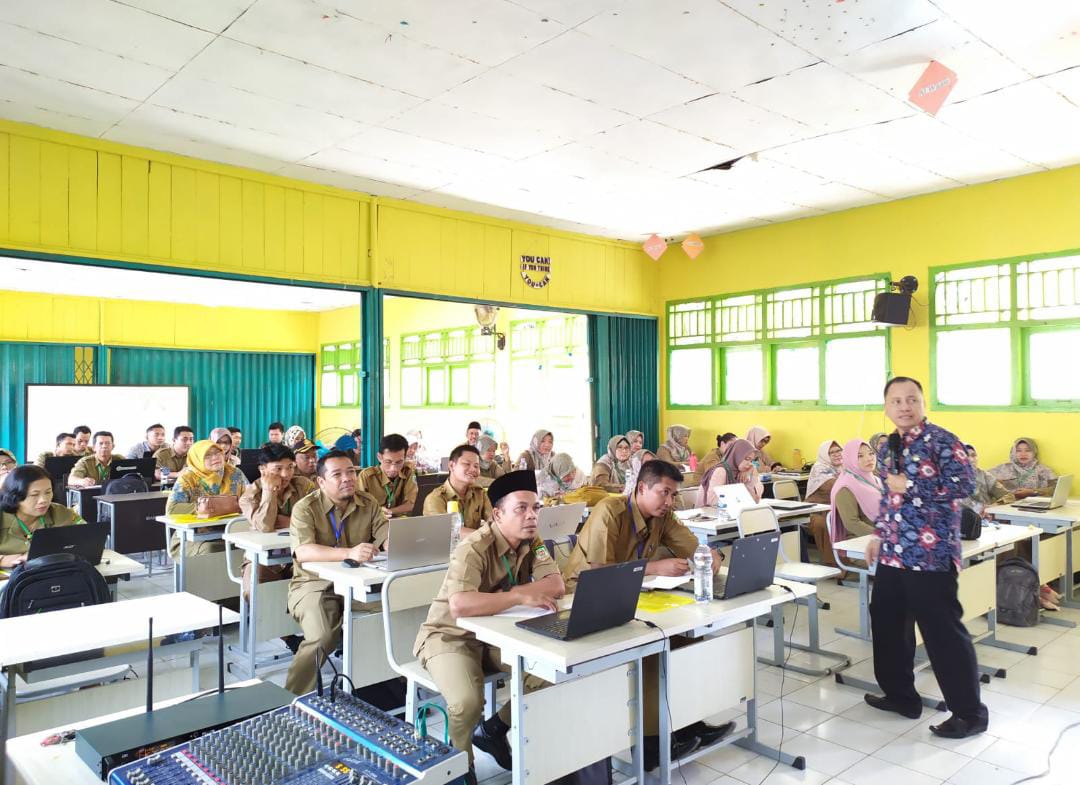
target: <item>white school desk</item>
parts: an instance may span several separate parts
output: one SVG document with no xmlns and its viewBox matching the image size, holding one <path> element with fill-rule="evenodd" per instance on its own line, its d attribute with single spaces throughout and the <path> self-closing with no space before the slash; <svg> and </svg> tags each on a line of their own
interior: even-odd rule
<svg viewBox="0 0 1080 785">
<path fill-rule="evenodd" d="M 272 533 L 250 530 L 224 532 L 223 537 L 226 544 L 226 568 L 232 570 L 231 548 L 238 548 L 252 564 L 250 599 L 245 597 L 242 586 L 242 571 L 228 576 L 240 586 L 240 645 L 241 663 L 230 663 L 230 671 L 235 664 L 243 674 L 253 678 L 258 667 L 282 660 L 286 654 L 276 655 L 265 661 L 259 661 L 255 655 L 258 641 L 299 633 L 300 629 L 287 610 L 288 580 L 259 583 L 259 567 L 292 563 L 292 552 L 296 540 L 290 536 L 287 528 Z M 285 554 L 274 554 L 283 549 Z M 259 626 L 263 630 L 260 637 Z"/>
<path fill-rule="evenodd" d="M 978 540 L 961 541 L 961 567 L 958 577 L 958 598 L 963 607 L 963 623 L 985 616 L 988 624 L 988 633 L 973 638 L 973 642 L 1031 654 L 1038 653 L 1036 648 L 999 640 L 996 636 L 996 618 L 997 582 L 996 555 L 1010 549 L 1018 542 L 1028 539 L 1038 541 L 1039 529 L 1027 527 L 988 524 L 984 523 L 982 533 Z M 871 641 L 869 610 L 870 587 L 868 575 L 864 572 L 860 574 L 859 598 L 860 602 L 860 631 L 856 637 Z M 862 559 L 871 534 L 835 543 L 833 550 L 849 558 Z M 873 691 L 878 685 L 843 674 L 836 674 L 837 682 Z M 1005 670 L 979 665 L 980 671 L 987 676 L 1005 677 Z M 923 703 L 933 708 L 940 708 L 940 700 L 923 697 Z M 916 641 L 920 642 L 921 638 L 916 627 Z"/>
<path fill-rule="evenodd" d="M 117 597 L 117 580 L 129 580 L 132 574 L 142 571 L 144 565 L 129 557 L 107 549 L 102 552 L 101 562 L 96 567 L 97 571 L 107 580 L 113 600 Z M 0 576 L 0 593 L 6 587 L 10 571 L 1 571 Z"/>
<path fill-rule="evenodd" d="M 702 515 L 702 508 L 694 508 L 681 513 L 680 519 L 695 535 L 702 544 L 709 544 L 718 540 L 728 540 L 738 536 L 737 518 L 719 519 Z M 773 507 L 782 528 L 805 525 L 813 514 L 828 512 L 831 508 L 827 505 L 808 503 L 808 507 L 796 509 L 786 509 L 779 507 Z M 769 500 L 763 499 L 761 504 L 768 505 Z M 710 513 L 715 511 L 710 507 Z M 797 555 L 799 550 L 794 551 Z"/>
<path fill-rule="evenodd" d="M 42 748 L 40 742 L 48 736 L 110 722 L 143 713 L 144 707 L 136 707 L 111 714 L 21 736 L 11 739 L 7 746 L 8 755 L 21 782 L 27 785 L 54 785 L 59 782 L 68 785 L 102 785 L 102 781 L 76 754 L 74 741 Z M 190 699 L 192 694 L 155 702 L 154 709 L 160 709 Z M 230 685 L 229 688 L 250 686 L 259 683 L 258 679 Z"/>
<path fill-rule="evenodd" d="M 188 578 L 193 577 L 192 592 L 206 599 L 217 600 L 231 595 L 233 588 L 225 569 L 223 552 L 190 557 L 186 553 L 187 542 L 221 541 L 225 526 L 232 521 L 244 518 L 240 515 L 197 521 L 177 520 L 178 516 L 162 515 L 155 519 L 165 526 L 165 548 L 169 548 L 173 533 L 177 534 L 180 545 L 178 556 L 173 561 L 173 591 L 178 592 L 188 591 Z M 198 529 L 210 529 L 202 533 Z M 189 572 L 196 573 L 190 577 Z"/>
<path fill-rule="evenodd" d="M 756 739 L 756 663 L 754 619 L 771 613 L 772 606 L 815 593 L 812 585 L 788 584 L 790 591 L 775 586 L 730 600 L 688 604 L 658 613 L 638 612 L 637 617 L 655 624 L 659 631 L 637 621 L 570 641 L 559 641 L 517 627 L 514 616 L 464 617 L 456 622 L 484 643 L 500 649 L 502 661 L 512 668 L 509 677 L 512 703 L 511 738 L 514 764 L 512 779 L 513 785 L 539 785 L 590 763 L 635 747 L 630 777 L 645 783 L 641 750 L 643 736 L 642 659 L 660 653 L 659 783 L 671 784 L 670 740 L 672 731 L 745 702 L 748 727 L 679 761 L 684 763 L 731 742 L 803 769 L 806 761 L 768 748 Z M 550 687 L 524 694 L 524 677 L 527 672 L 552 683 Z M 671 650 L 667 640 L 675 634 L 702 639 L 699 643 Z M 716 678 L 717 663 L 723 663 L 724 678 Z"/>
<path fill-rule="evenodd" d="M 0 620 L 0 671 L 2 678 L 0 709 L 0 760 L 4 760 L 4 744 L 13 725 L 18 670 L 23 663 L 142 642 L 147 639 L 149 618 L 154 618 L 154 638 L 218 626 L 219 606 L 188 593 L 175 593 Z M 123 662 L 139 661 L 145 657 L 144 651 L 108 655 L 63 667 L 66 672 L 83 672 Z M 198 690 L 198 660 L 201 641 L 196 640 L 190 650 L 193 673 L 193 690 Z M 234 611 L 222 610 L 222 617 L 225 624 L 237 621 L 238 615 Z M 0 785 L 4 782 L 4 772 L 0 769 Z"/>
<path fill-rule="evenodd" d="M 353 602 L 376 603 L 381 600 L 382 585 L 391 572 L 363 566 L 356 568 L 344 567 L 341 561 L 305 563 L 304 568 L 323 579 L 332 581 L 334 592 L 343 597 L 343 672 L 350 677 L 357 688 L 398 677 L 387 661 L 381 608 L 351 610 Z M 394 636 L 395 648 L 411 651 L 416 632 L 427 613 L 427 607 L 437 594 L 445 575 L 444 569 L 413 577 L 408 583 L 409 601 L 401 600 L 401 604 L 414 606 L 394 612 L 395 623 L 391 627 L 403 637 Z"/>
</svg>

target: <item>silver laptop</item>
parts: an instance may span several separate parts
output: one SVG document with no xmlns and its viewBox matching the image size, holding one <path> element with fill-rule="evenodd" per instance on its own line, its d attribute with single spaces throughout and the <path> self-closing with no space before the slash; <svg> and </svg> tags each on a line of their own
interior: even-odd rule
<svg viewBox="0 0 1080 785">
<path fill-rule="evenodd" d="M 717 491 L 717 497 L 723 495 L 727 506 L 728 514 L 732 519 L 737 518 L 742 509 L 756 505 L 747 487 L 741 483 L 723 485 Z M 700 508 L 700 516 L 706 518 L 716 518 L 717 512 L 715 504 Z"/>
<path fill-rule="evenodd" d="M 539 512 L 538 531 L 538 536 L 545 541 L 551 540 L 556 541 L 564 540 L 576 533 L 584 515 L 586 507 L 586 503 L 577 503 L 543 507 Z"/>
<path fill-rule="evenodd" d="M 1067 503 L 1071 490 L 1073 475 L 1062 475 L 1057 480 L 1054 492 L 1051 497 L 1029 497 L 1014 505 L 1017 509 L 1029 511 L 1045 511 L 1060 508 Z"/>
<path fill-rule="evenodd" d="M 448 562 L 450 549 L 451 514 L 395 518 L 390 520 L 386 551 L 365 565 L 381 570 L 396 571 Z"/>
</svg>

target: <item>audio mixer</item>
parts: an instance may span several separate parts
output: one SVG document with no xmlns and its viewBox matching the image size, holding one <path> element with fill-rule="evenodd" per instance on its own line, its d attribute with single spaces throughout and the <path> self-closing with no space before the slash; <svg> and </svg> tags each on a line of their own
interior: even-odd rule
<svg viewBox="0 0 1080 785">
<path fill-rule="evenodd" d="M 460 780 L 469 768 L 466 754 L 430 738 L 420 737 L 415 727 L 344 692 L 334 696 L 311 693 L 298 698 L 292 703 L 112 770 L 109 785 L 354 785 L 443 785 Z"/>
</svg>

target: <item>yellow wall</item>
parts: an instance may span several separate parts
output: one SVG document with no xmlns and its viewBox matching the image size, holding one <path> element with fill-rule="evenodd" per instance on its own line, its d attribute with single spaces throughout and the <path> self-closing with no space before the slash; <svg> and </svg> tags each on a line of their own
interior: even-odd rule
<svg viewBox="0 0 1080 785">
<path fill-rule="evenodd" d="M 1080 248 L 1080 166 L 1063 169 L 706 238 L 706 251 L 693 262 L 670 250 L 661 260 L 659 309 L 672 300 L 883 272 L 898 276 L 915 275 L 921 283 L 915 299 L 926 305 L 930 290 L 929 267 Z M 663 424 L 683 423 L 696 429 L 691 442 L 697 452 L 713 446 L 716 432 L 731 431 L 743 436 L 750 425 L 761 423 L 773 431 L 772 455 L 788 463 L 796 446 L 809 461 L 821 440 L 866 437 L 885 426 L 879 406 L 863 411 L 662 411 Z M 1080 442 L 1080 418 L 1073 414 L 1014 412 L 941 412 L 932 417 L 980 449 L 980 461 L 985 467 L 1004 461 L 1012 437 L 1026 434 L 1040 442 L 1044 461 L 1060 472 L 1072 471 L 1077 461 L 1075 446 Z M 925 305 L 913 305 L 914 328 L 892 328 L 892 371 L 930 382 L 928 313 Z"/>
</svg>

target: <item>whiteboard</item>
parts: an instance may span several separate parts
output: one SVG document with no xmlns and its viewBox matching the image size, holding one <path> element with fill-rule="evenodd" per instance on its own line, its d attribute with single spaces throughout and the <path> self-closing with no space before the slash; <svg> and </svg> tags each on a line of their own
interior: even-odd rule
<svg viewBox="0 0 1080 785">
<path fill-rule="evenodd" d="M 40 452 L 54 449 L 56 434 L 71 431 L 75 426 L 86 424 L 94 432 L 103 430 L 114 433 L 114 451 L 122 456 L 132 446 L 145 440 L 146 427 L 155 423 L 164 424 L 168 444 L 171 440 L 173 427 L 189 424 L 189 386 L 67 385 L 27 384 L 26 389 L 26 462 L 32 462 Z"/>
</svg>

